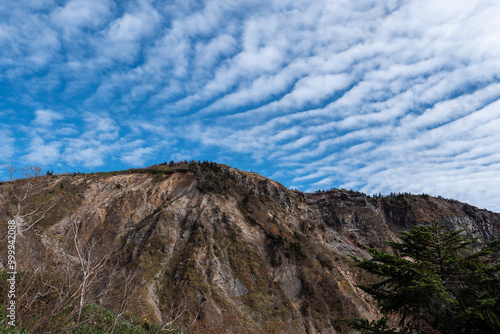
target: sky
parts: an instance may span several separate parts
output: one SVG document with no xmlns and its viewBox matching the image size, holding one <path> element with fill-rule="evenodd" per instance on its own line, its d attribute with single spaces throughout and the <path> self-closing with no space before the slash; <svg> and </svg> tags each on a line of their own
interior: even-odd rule
<svg viewBox="0 0 500 334">
<path fill-rule="evenodd" d="M 463 201 L 500 213 L 500 2 L 496 0 L 357 0 L 216 0 L 122 1 L 100 0 L 9 0 L 0 2 L 0 162 L 16 166 L 37 165 L 57 173 L 119 170 L 181 160 L 212 160 L 269 177 L 290 188 L 308 191 L 337 188 L 358 190 L 368 194 L 398 192 L 425 193 Z M 6 173 L 0 170 L 0 179 L 6 179 Z"/>
</svg>

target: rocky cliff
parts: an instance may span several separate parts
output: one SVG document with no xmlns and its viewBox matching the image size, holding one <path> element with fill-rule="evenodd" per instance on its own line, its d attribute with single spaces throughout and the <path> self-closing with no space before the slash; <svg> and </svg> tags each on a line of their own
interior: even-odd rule
<svg viewBox="0 0 500 334">
<path fill-rule="evenodd" d="M 265 333 L 334 333 L 347 332 L 340 319 L 346 317 L 377 317 L 377 311 L 369 297 L 354 285 L 374 279 L 353 268 L 349 255 L 365 257 L 364 245 L 386 249 L 385 240 L 396 240 L 399 231 L 438 220 L 453 229 L 463 229 L 470 237 L 480 237 L 479 243 L 497 239 L 500 234 L 500 215 L 455 201 L 423 195 L 398 195 L 376 198 L 357 192 L 342 190 L 314 193 L 305 193 L 289 190 L 280 184 L 259 175 L 212 163 L 180 163 L 124 172 L 46 176 L 39 177 L 33 183 L 29 201 L 20 206 L 25 212 L 36 212 L 31 216 L 26 215 L 19 229 L 18 244 L 18 267 L 22 269 L 51 268 L 55 271 L 72 266 L 78 267 L 79 249 L 90 249 L 96 257 L 111 259 L 105 263 L 84 298 L 110 309 L 125 309 L 157 323 L 173 323 L 192 332 Z M 6 231 L 7 221 L 16 215 L 19 200 L 12 194 L 26 190 L 27 179 L 0 185 L 0 211 L 2 231 Z M 2 266 L 6 267 L 6 245 L 0 245 Z M 30 229 L 30 222 L 37 222 Z"/>
</svg>

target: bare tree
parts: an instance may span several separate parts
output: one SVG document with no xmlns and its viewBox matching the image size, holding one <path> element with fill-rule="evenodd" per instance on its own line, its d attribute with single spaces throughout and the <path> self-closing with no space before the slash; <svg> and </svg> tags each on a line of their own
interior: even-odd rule
<svg viewBox="0 0 500 334">
<path fill-rule="evenodd" d="M 113 334 L 118 321 L 123 315 L 131 310 L 134 301 L 139 291 L 138 280 L 139 276 L 137 271 L 129 270 L 124 273 L 115 275 L 116 281 L 119 281 L 121 286 L 122 286 L 122 290 L 119 294 L 120 304 L 118 311 L 115 313 L 115 317 L 112 325 L 109 330 L 111 334 Z M 110 288 L 105 291 L 109 292 Z"/>
<path fill-rule="evenodd" d="M 17 300 L 18 304 L 19 325 L 34 333 L 42 333 L 60 332 L 64 330 L 69 331 L 93 320 L 96 315 L 83 318 L 82 311 L 89 297 L 97 282 L 103 277 L 105 267 L 111 260 L 115 253 L 113 247 L 95 239 L 85 240 L 81 234 L 81 222 L 73 221 L 69 228 L 70 236 L 75 250 L 76 256 L 69 255 L 55 267 L 49 261 L 33 269 L 23 270 L 19 275 Z"/>
<path fill-rule="evenodd" d="M 81 314 L 89 286 L 92 285 L 99 276 L 105 265 L 112 255 L 113 251 L 111 250 L 103 252 L 102 245 L 98 247 L 99 242 L 97 240 L 93 239 L 86 243 L 79 239 L 79 232 L 81 224 L 81 221 L 74 220 L 73 224 L 74 244 L 76 250 L 80 268 L 81 280 L 79 288 L 79 302 L 77 322 L 80 322 Z"/>
<path fill-rule="evenodd" d="M 173 325 L 184 315 L 187 310 L 187 299 L 184 294 L 182 300 L 177 302 L 172 301 L 170 305 L 168 313 L 162 317 L 169 320 L 163 322 L 161 326 L 156 333 L 167 332 L 182 332 L 181 329 Z M 196 316 L 192 324 L 196 321 Z"/>
<path fill-rule="evenodd" d="M 52 271 L 44 266 L 40 266 L 33 270 L 24 270 L 20 272 L 17 291 L 19 291 L 17 299 L 19 307 L 19 325 L 26 328 L 32 333 L 52 332 L 62 328 L 75 316 L 76 312 L 75 301 L 79 294 L 79 283 L 78 276 L 71 266 L 61 266 L 58 267 L 57 272 Z"/>
<path fill-rule="evenodd" d="M 7 172 L 9 180 L 9 188 L 14 200 L 14 219 L 17 225 L 17 236 L 30 229 L 46 217 L 49 212 L 54 208 L 57 202 L 55 201 L 51 204 L 43 203 L 35 199 L 43 192 L 44 188 L 41 181 L 42 169 L 38 166 L 31 166 L 20 169 L 21 177 L 17 177 L 18 168 L 5 164 L 1 164 Z M 23 182 L 17 181 L 24 178 Z"/>
</svg>

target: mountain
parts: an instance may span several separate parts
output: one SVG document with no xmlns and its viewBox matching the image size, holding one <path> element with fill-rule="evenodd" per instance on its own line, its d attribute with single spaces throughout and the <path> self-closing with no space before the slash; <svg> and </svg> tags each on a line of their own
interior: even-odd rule
<svg viewBox="0 0 500 334">
<path fill-rule="evenodd" d="M 308 193 L 287 189 L 279 183 L 258 175 L 215 163 L 184 162 L 157 165 L 144 169 L 92 174 L 49 175 L 0 184 L 0 228 L 7 233 L 7 222 L 17 215 L 19 221 L 16 258 L 19 272 L 47 274 L 36 278 L 40 288 L 59 282 L 57 296 L 74 290 L 80 301 L 113 310 L 118 314 L 133 314 L 149 322 L 184 328 L 193 333 L 347 333 L 346 325 L 339 319 L 356 317 L 375 318 L 379 315 L 373 301 L 354 285 L 374 281 L 354 266 L 350 256 L 367 257 L 363 245 L 387 250 L 385 240 L 397 241 L 397 234 L 417 224 L 427 224 L 438 220 L 453 230 L 462 229 L 469 237 L 480 237 L 477 245 L 500 237 L 500 214 L 487 211 L 457 201 L 423 195 L 400 194 L 374 198 L 358 192 L 338 189 L 324 192 Z M 41 302 L 37 296 L 19 298 L 18 313 L 28 318 L 30 309 L 50 304 L 51 299 Z M 2 270 L 8 269 L 6 242 L 0 245 Z M 46 324 L 55 320 L 47 315 Z"/>
</svg>

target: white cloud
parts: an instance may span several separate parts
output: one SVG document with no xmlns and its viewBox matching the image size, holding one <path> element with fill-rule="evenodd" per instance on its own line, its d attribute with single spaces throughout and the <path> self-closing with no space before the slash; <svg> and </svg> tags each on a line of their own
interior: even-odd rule
<svg viewBox="0 0 500 334">
<path fill-rule="evenodd" d="M 154 151 L 154 149 L 150 147 L 144 148 L 141 147 L 134 150 L 122 156 L 121 160 L 126 163 L 130 165 L 135 167 L 139 166 L 142 167 L 150 157 L 150 156 Z"/>
<path fill-rule="evenodd" d="M 119 136 L 119 127 L 113 119 L 107 116 L 101 116 L 95 113 L 86 112 L 84 118 L 87 130 L 82 136 L 90 140 L 97 139 L 101 141 L 108 140 L 116 140 Z"/>
<path fill-rule="evenodd" d="M 54 142 L 46 143 L 41 137 L 36 137 L 31 141 L 29 149 L 30 153 L 24 157 L 29 163 L 46 166 L 56 163 L 60 158 L 60 152 L 61 142 Z"/>
<path fill-rule="evenodd" d="M 66 148 L 64 152 L 65 159 L 68 164 L 73 167 L 79 166 L 83 166 L 89 168 L 103 166 L 105 160 L 111 153 L 110 149 L 108 145 L 100 144 L 95 147 L 84 147 L 88 145 L 85 145 L 77 142 L 77 144 L 73 140 L 69 147 Z"/>
<path fill-rule="evenodd" d="M 15 150 L 14 146 L 15 144 L 15 140 L 10 132 L 11 131 L 1 130 L 0 133 L 0 153 L 1 151 L 0 160 L 0 164 L 3 163 L 8 163 L 10 159 L 14 156 Z"/>
<path fill-rule="evenodd" d="M 59 113 L 55 112 L 51 110 L 36 110 L 35 113 L 36 117 L 34 121 L 33 120 L 33 125 L 38 126 L 46 127 L 50 127 L 52 126 L 54 121 L 62 120 L 64 117 Z"/>
<path fill-rule="evenodd" d="M 52 21 L 65 31 L 65 37 L 67 40 L 78 37 L 74 35 L 82 35 L 81 28 L 98 28 L 104 24 L 111 14 L 111 9 L 112 5 L 110 1 L 94 0 L 73 0 L 68 2 L 63 6 L 56 8 L 52 13 Z"/>
</svg>

